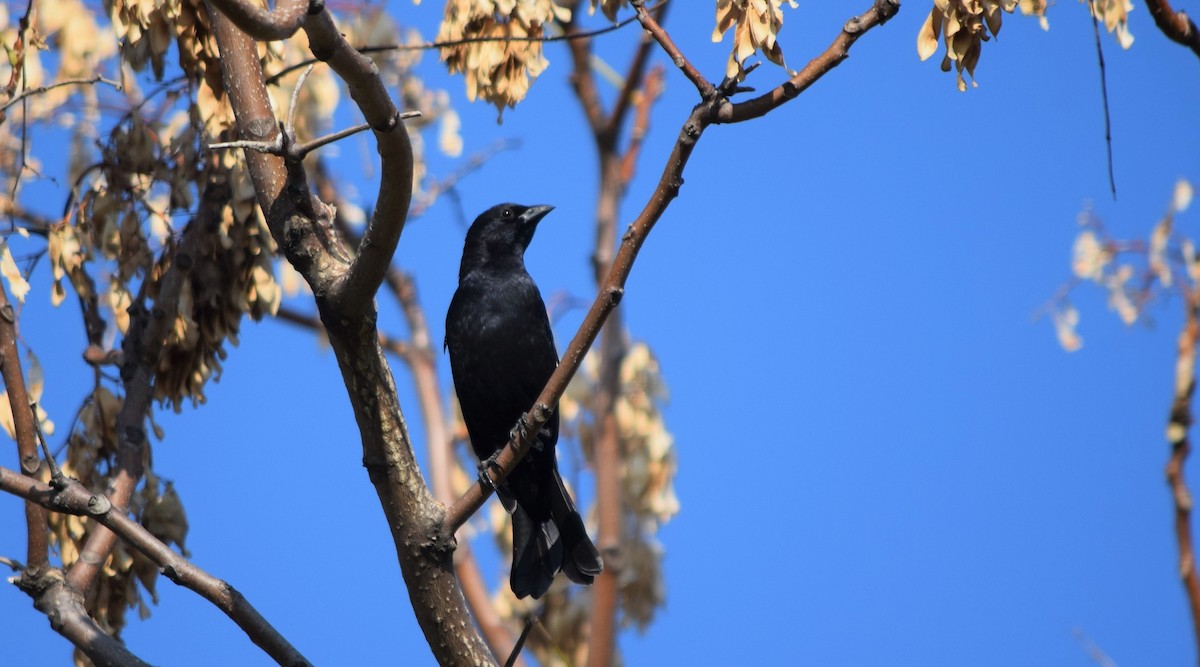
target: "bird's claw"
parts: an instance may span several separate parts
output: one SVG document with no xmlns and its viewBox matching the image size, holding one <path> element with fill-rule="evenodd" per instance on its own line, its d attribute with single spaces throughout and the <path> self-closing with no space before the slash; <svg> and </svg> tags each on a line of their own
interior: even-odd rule
<svg viewBox="0 0 1200 667">
<path fill-rule="evenodd" d="M 523 442 L 528 438 L 529 428 L 529 412 L 523 412 L 517 423 L 510 432 L 510 440 L 514 439 L 519 442 Z M 530 444 L 533 449 L 537 451 L 543 451 L 544 446 L 540 437 L 532 440 Z M 548 429 L 543 428 L 538 435 L 544 434 L 549 435 Z"/>
<path fill-rule="evenodd" d="M 498 450 L 486 459 L 479 462 L 478 469 L 478 474 L 479 480 L 482 485 L 495 491 L 497 490 L 497 486 L 489 473 L 489 469 L 500 469 L 497 459 L 502 450 Z"/>
</svg>

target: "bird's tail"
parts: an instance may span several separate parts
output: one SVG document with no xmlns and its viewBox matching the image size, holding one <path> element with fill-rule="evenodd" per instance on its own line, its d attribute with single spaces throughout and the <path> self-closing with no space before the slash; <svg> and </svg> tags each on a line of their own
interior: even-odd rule
<svg viewBox="0 0 1200 667">
<path fill-rule="evenodd" d="M 558 526 L 564 551 L 561 566 L 563 572 L 572 582 L 589 586 L 604 568 L 599 553 L 587 534 L 582 518 L 576 509 L 556 469 L 554 475 L 558 493 L 550 492 L 553 497 L 552 512 L 553 519 Z"/>
<path fill-rule="evenodd" d="M 519 599 L 528 596 L 538 599 L 549 589 L 555 575 L 561 570 L 573 582 L 586 585 L 591 584 L 603 568 L 600 555 L 588 536 L 581 517 L 570 498 L 558 473 L 554 470 L 555 488 L 547 489 L 551 515 L 540 521 L 534 520 L 518 503 L 512 513 L 514 553 L 509 585 Z"/>
</svg>

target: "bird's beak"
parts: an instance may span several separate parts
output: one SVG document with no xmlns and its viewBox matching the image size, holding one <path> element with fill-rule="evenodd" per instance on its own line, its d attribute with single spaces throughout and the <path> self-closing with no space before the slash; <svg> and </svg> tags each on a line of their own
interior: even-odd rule
<svg viewBox="0 0 1200 667">
<path fill-rule="evenodd" d="M 554 206 L 546 205 L 539 205 L 529 207 L 520 215 L 519 219 L 523 226 L 531 226 L 535 225 L 550 212 L 554 209 Z"/>
</svg>

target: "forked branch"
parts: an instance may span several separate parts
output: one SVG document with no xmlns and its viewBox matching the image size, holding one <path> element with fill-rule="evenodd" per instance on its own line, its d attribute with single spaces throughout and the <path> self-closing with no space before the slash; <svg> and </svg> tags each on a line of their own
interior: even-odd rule
<svg viewBox="0 0 1200 667">
<path fill-rule="evenodd" d="M 493 475 L 496 481 L 504 479 L 529 449 L 535 436 L 562 395 L 607 318 L 622 298 L 626 281 L 638 254 L 648 235 L 682 186 L 684 169 L 700 136 L 710 124 L 739 121 L 763 115 L 798 95 L 847 57 L 850 46 L 866 32 L 890 19 L 899 9 L 899 0 L 875 0 L 874 6 L 863 14 L 850 19 L 828 49 L 790 80 L 770 93 L 741 105 L 731 105 L 725 97 L 727 91 L 703 80 L 640 2 L 635 2 L 639 20 L 696 86 L 703 98 L 684 123 L 655 190 L 641 212 L 627 230 L 606 278 L 577 333 L 567 348 L 559 365 L 525 418 L 527 429 L 514 429 L 514 436 L 497 457 Z M 446 527 L 456 531 L 483 503 L 492 490 L 477 481 L 446 513 Z"/>
<path fill-rule="evenodd" d="M 185 559 L 120 510 L 106 496 L 93 494 L 75 480 L 61 475 L 55 477 L 49 485 L 0 467 L 0 490 L 20 496 L 47 509 L 93 519 L 110 530 L 157 565 L 168 579 L 200 594 L 220 609 L 244 630 L 249 637 L 281 665 L 301 666 L 310 664 L 239 592 L 227 583 L 210 575 Z"/>
</svg>

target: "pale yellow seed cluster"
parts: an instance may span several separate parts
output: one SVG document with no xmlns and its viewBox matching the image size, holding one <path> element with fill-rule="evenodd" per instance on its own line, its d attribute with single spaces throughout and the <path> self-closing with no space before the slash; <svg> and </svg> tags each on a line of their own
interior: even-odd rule
<svg viewBox="0 0 1200 667">
<path fill-rule="evenodd" d="M 783 24 L 782 5 L 785 0 L 717 0 L 716 13 L 716 23 L 712 36 L 712 42 L 721 42 L 725 33 L 733 26 L 733 45 L 726 69 L 726 77 L 744 79 L 746 59 L 760 51 L 769 61 L 785 67 L 783 52 L 776 38 Z M 786 0 L 791 8 L 797 8 L 796 0 Z"/>
<path fill-rule="evenodd" d="M 957 84 L 960 91 L 966 91 L 966 78 L 970 77 L 972 86 L 978 86 L 973 75 L 981 54 L 983 43 L 999 33 L 1002 25 L 1002 13 L 1011 13 L 1018 7 L 1023 15 L 1037 17 L 1043 30 L 1050 29 L 1045 13 L 1049 5 L 1048 0 L 935 0 L 933 7 L 917 36 L 917 51 L 923 61 L 937 52 L 940 42 L 944 42 L 946 49 L 941 65 L 942 71 L 950 71 L 952 64 L 957 74 Z M 1080 0 L 1087 3 L 1097 17 L 1103 21 L 1108 31 L 1113 33 L 1123 48 L 1129 48 L 1134 40 L 1127 29 L 1128 13 L 1132 8 L 1131 0 Z"/>
<path fill-rule="evenodd" d="M 1122 48 L 1127 49 L 1132 46 L 1134 39 L 1128 28 L 1128 14 L 1133 8 L 1133 4 L 1128 0 L 1080 0 L 1087 3 L 1096 18 L 1102 21 L 1107 31 L 1115 37 Z"/>
<path fill-rule="evenodd" d="M 917 51 L 922 60 L 927 59 L 937 51 L 940 38 L 947 49 L 940 67 L 944 71 L 950 71 L 952 62 L 957 74 L 957 84 L 960 91 L 966 91 L 964 72 L 972 78 L 972 86 L 977 86 L 974 80 L 974 72 L 980 56 L 983 42 L 998 34 L 1002 25 L 1002 13 L 1011 13 L 1018 5 L 1018 0 L 936 0 L 933 7 L 917 37 Z"/>
<path fill-rule="evenodd" d="M 467 93 L 470 100 L 483 99 L 501 109 L 514 106 L 525 97 L 531 84 L 547 67 L 540 39 L 546 35 L 546 26 L 554 22 L 570 20 L 570 11 L 557 5 L 551 0 L 449 0 L 437 39 L 439 43 L 452 42 L 441 49 L 441 57 L 451 73 L 463 73 L 466 80 Z"/>
</svg>

